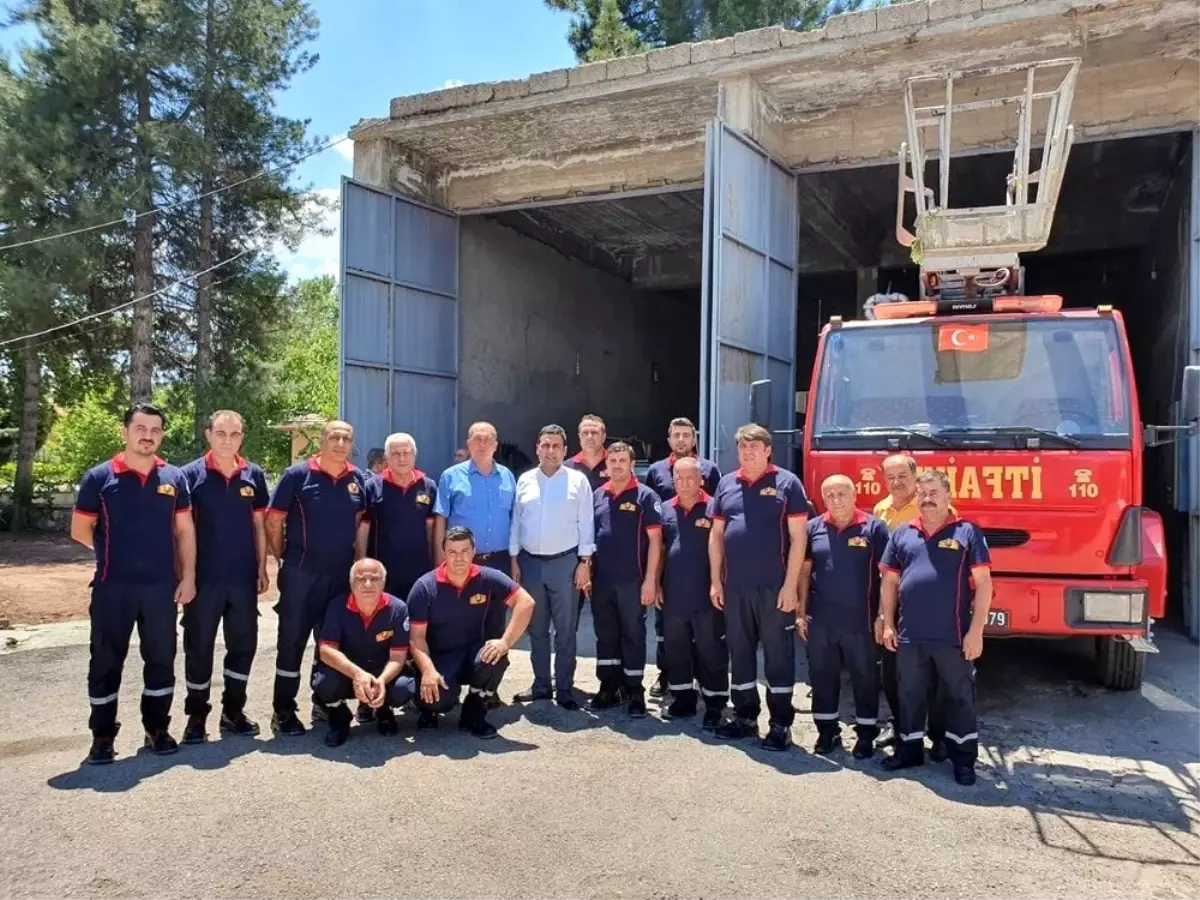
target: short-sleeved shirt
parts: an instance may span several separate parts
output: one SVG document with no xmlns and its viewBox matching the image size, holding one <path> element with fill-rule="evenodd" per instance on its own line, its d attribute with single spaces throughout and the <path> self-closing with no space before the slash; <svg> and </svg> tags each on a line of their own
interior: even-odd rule
<svg viewBox="0 0 1200 900">
<path fill-rule="evenodd" d="M 364 614 L 355 596 L 351 594 L 335 597 L 328 606 L 321 630 L 319 645 L 340 650 L 351 662 L 374 675 L 379 675 L 389 660 L 402 661 L 409 644 L 409 615 L 407 605 L 400 598 L 384 593 L 381 604 L 368 614 Z"/>
<path fill-rule="evenodd" d="M 698 499 L 691 507 L 684 507 L 677 495 L 663 503 L 662 519 L 664 564 L 663 577 L 664 611 L 674 614 L 690 615 L 709 606 L 710 572 L 708 546 L 712 525 L 712 497 L 702 490 Z"/>
<path fill-rule="evenodd" d="M 813 623 L 832 630 L 873 634 L 874 621 L 878 613 L 881 576 L 879 566 L 890 536 L 887 527 L 877 518 L 856 510 L 854 517 L 847 525 L 839 527 L 828 513 L 808 521 L 806 555 L 812 562 L 809 598 L 807 613 Z"/>
<path fill-rule="evenodd" d="M 673 453 L 665 459 L 652 463 L 647 472 L 645 482 L 659 497 L 665 503 L 676 495 L 673 477 L 673 467 L 679 458 Z M 698 459 L 702 482 L 702 488 L 709 496 L 714 495 L 720 482 L 721 474 L 715 463 L 705 459 Z"/>
<path fill-rule="evenodd" d="M 258 559 L 255 535 L 255 514 L 266 510 L 269 500 L 265 473 L 260 467 L 235 456 L 235 468 L 228 478 L 221 471 L 210 452 L 183 467 L 189 488 L 196 535 L 196 585 L 235 585 L 255 588 L 257 583 Z"/>
<path fill-rule="evenodd" d="M 593 585 L 639 584 L 644 580 L 649 544 L 649 533 L 661 528 L 662 503 L 659 497 L 634 477 L 620 493 L 611 481 L 605 482 L 593 496 L 595 519 L 596 550 L 592 576 Z"/>
<path fill-rule="evenodd" d="M 430 653 L 434 656 L 472 650 L 486 642 L 485 626 L 489 619 L 489 611 L 513 604 L 520 588 L 508 575 L 491 567 L 472 565 L 462 588 L 457 587 L 451 582 L 446 564 L 442 563 L 434 570 L 422 576 L 413 587 L 408 599 L 410 623 L 427 625 L 426 640 Z"/>
<path fill-rule="evenodd" d="M 81 481 L 75 508 L 76 514 L 97 520 L 93 542 L 97 565 L 94 581 L 139 584 L 154 584 L 176 580 L 174 529 L 175 516 L 189 511 L 191 503 L 186 477 L 181 469 L 155 457 L 154 465 L 145 476 L 127 466 L 123 452 L 87 471 Z"/>
<path fill-rule="evenodd" d="M 337 477 L 322 469 L 318 456 L 289 467 L 280 478 L 269 505 L 269 514 L 286 516 L 286 541 L 283 564 L 341 579 L 346 578 L 354 560 L 357 525 L 365 509 L 365 479 L 361 471 L 349 463 Z"/>
<path fill-rule="evenodd" d="M 437 486 L 434 512 L 446 519 L 448 528 L 466 526 L 473 534 L 478 555 L 508 550 L 511 518 L 515 498 L 516 482 L 512 472 L 506 467 L 493 461 L 491 472 L 485 476 L 475 465 L 472 459 L 450 466 L 442 473 Z"/>
<path fill-rule="evenodd" d="M 396 584 L 410 584 L 433 567 L 430 548 L 428 525 L 434 514 L 437 491 L 436 483 L 422 471 L 414 470 L 410 484 L 404 487 L 396 481 L 391 468 L 367 478 L 365 521 L 370 522 L 367 555 L 382 562 L 388 573 L 389 582 Z"/>
<path fill-rule="evenodd" d="M 770 465 L 753 483 L 741 469 L 723 476 L 714 497 L 713 518 L 724 523 L 725 586 L 730 589 L 773 588 L 777 590 L 783 585 L 791 543 L 787 520 L 808 518 L 810 505 L 800 480 L 789 470 Z"/>
<path fill-rule="evenodd" d="M 597 464 L 594 468 L 588 466 L 582 451 L 564 462 L 564 465 L 581 472 L 587 477 L 590 486 L 594 494 L 605 483 L 609 480 L 609 474 L 607 468 L 607 453 L 603 452 Z"/>
<path fill-rule="evenodd" d="M 946 646 L 959 646 L 969 627 L 974 590 L 972 571 L 990 568 L 990 555 L 983 533 L 971 522 L 951 516 L 935 533 L 927 534 L 920 518 L 914 519 L 892 533 L 880 564 L 881 571 L 899 573 L 899 606 L 898 639 L 901 643 L 916 643 Z"/>
</svg>

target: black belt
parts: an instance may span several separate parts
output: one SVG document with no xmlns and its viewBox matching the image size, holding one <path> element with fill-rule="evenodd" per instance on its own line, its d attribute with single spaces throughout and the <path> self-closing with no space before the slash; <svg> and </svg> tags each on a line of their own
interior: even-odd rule
<svg viewBox="0 0 1200 900">
<path fill-rule="evenodd" d="M 483 559 L 487 559 L 501 554 L 508 555 L 507 551 L 502 550 L 500 551 L 492 551 L 484 553 L 479 553 L 475 555 L 475 560 Z"/>
<path fill-rule="evenodd" d="M 528 557 L 541 561 L 551 561 L 559 559 L 569 555 L 577 555 L 578 547 L 576 546 L 560 553 L 549 555 L 541 555 L 530 553 L 527 551 L 523 551 Z"/>
</svg>

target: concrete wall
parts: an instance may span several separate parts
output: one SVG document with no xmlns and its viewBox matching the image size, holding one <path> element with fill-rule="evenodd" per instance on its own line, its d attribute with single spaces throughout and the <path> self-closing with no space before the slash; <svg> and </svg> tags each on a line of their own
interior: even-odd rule
<svg viewBox="0 0 1200 900">
<path fill-rule="evenodd" d="M 671 416 L 695 414 L 698 365 L 698 306 L 673 295 L 637 292 L 627 283 L 598 271 L 484 217 L 466 217 L 461 221 L 460 268 L 460 431 L 481 418 L 496 424 L 502 442 L 512 442 L 531 455 L 538 428 L 551 421 L 563 425 L 575 447 L 575 427 L 581 414 L 593 411 L 606 419 L 610 436 L 636 435 L 644 439 L 660 439 Z M 687 403 L 690 389 L 692 405 L 681 412 L 674 411 Z"/>
</svg>

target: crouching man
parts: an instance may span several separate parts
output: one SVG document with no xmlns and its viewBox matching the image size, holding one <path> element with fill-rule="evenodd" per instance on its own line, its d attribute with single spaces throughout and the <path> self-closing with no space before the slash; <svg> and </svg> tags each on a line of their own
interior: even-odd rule
<svg viewBox="0 0 1200 900">
<path fill-rule="evenodd" d="M 402 599 L 383 592 L 387 571 L 378 560 L 361 559 L 351 567 L 349 596 L 333 599 L 326 611 L 318 646 L 320 659 L 313 676 L 314 695 L 327 711 L 329 729 L 324 742 L 331 747 L 341 746 L 348 737 L 352 716 L 346 701 L 353 697 L 375 711 L 378 731 L 389 736 L 398 732 L 394 708 L 404 706 L 414 695 L 413 679 L 399 677 L 406 661 L 409 643 L 408 608 Z"/>
<path fill-rule="evenodd" d="M 486 720 L 487 701 L 494 697 L 508 664 L 508 651 L 524 634 L 532 617 L 534 601 L 531 595 L 500 570 L 475 564 L 475 541 L 470 529 L 458 526 L 449 529 L 442 540 L 443 563 L 417 580 L 408 598 L 413 660 L 418 671 L 420 685 L 417 704 L 421 712 L 417 728 L 437 727 L 439 715 L 452 709 L 459 699 L 462 685 L 469 687 L 459 719 L 459 727 L 483 739 L 496 737 L 497 729 Z M 488 621 L 503 620 L 503 605 L 513 612 L 501 637 L 486 639 Z"/>
</svg>

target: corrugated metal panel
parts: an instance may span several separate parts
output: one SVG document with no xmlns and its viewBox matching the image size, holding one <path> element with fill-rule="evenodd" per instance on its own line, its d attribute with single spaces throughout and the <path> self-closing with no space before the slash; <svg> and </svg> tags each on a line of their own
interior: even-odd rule
<svg viewBox="0 0 1200 900">
<path fill-rule="evenodd" d="M 454 215 L 346 178 L 342 181 L 342 199 L 340 415 L 356 428 L 355 462 L 362 465 L 370 447 L 379 447 L 390 432 L 405 431 L 413 434 L 419 446 L 419 467 L 435 474 L 452 461 L 457 431 L 458 315 L 458 221 Z"/>
<path fill-rule="evenodd" d="M 771 421 L 764 424 L 774 431 L 794 428 L 796 285 L 798 206 L 796 177 L 748 139 L 718 121 L 709 127 L 708 171 L 706 181 L 706 227 L 712 217 L 705 248 L 702 341 L 706 342 L 712 369 L 707 409 L 702 410 L 702 432 L 706 451 L 725 472 L 736 467 L 735 431 L 750 420 L 750 385 L 754 380 L 771 379 Z M 776 456 L 782 464 L 788 458 L 781 453 Z"/>
</svg>

